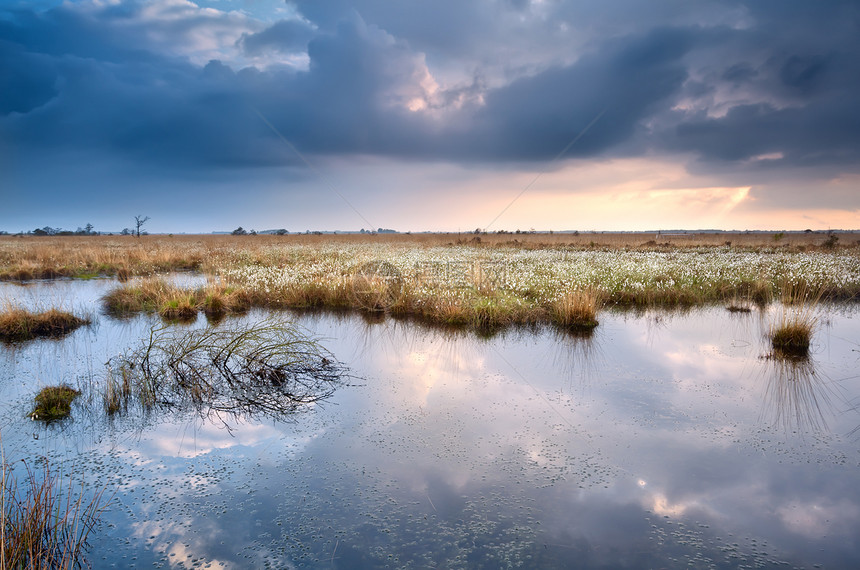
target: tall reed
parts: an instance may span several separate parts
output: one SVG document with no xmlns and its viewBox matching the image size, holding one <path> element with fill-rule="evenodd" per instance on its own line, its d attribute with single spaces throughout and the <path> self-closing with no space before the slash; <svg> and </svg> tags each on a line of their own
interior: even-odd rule
<svg viewBox="0 0 860 570">
<path fill-rule="evenodd" d="M 0 562 L 3 568 L 63 569 L 86 566 L 85 552 L 89 535 L 111 502 L 103 498 L 103 490 L 88 495 L 83 487 L 76 489 L 71 481 L 64 490 L 59 476 L 52 472 L 47 459 L 42 459 L 38 469 L 24 462 L 25 475 L 21 481 L 4 455 L 0 455 L 0 480 L 2 487 L 0 498 Z"/>
<path fill-rule="evenodd" d="M 564 329 L 576 332 L 590 331 L 598 325 L 597 314 L 602 301 L 600 293 L 593 289 L 570 291 L 550 305 L 550 313 L 553 323 Z"/>
</svg>

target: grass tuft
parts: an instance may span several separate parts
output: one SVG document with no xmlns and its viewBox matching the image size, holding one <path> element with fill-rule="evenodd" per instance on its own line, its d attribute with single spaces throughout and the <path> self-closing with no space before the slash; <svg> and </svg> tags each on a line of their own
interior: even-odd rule
<svg viewBox="0 0 860 570">
<path fill-rule="evenodd" d="M 807 319 L 796 315 L 787 318 L 774 327 L 770 335 L 774 352 L 778 355 L 790 358 L 808 358 L 809 350 L 815 322 L 811 319 Z"/>
<path fill-rule="evenodd" d="M 593 289 L 587 289 L 567 293 L 551 305 L 550 310 L 552 322 L 563 329 L 575 332 L 591 331 L 598 325 L 597 314 L 601 304 L 601 295 Z"/>
<path fill-rule="evenodd" d="M 35 397 L 35 409 L 30 413 L 30 417 L 35 420 L 39 420 L 48 423 L 68 417 L 71 412 L 71 405 L 75 398 L 79 396 L 80 392 L 67 385 L 61 385 L 57 386 L 51 386 L 43 388 Z"/>
<path fill-rule="evenodd" d="M 29 340 L 40 337 L 61 337 L 82 326 L 91 323 L 88 319 L 80 318 L 70 313 L 53 308 L 41 312 L 35 313 L 14 305 L 7 305 L 0 315 L 0 341 L 11 342 Z"/>
<path fill-rule="evenodd" d="M 158 310 L 160 316 L 164 319 L 170 321 L 178 321 L 182 322 L 193 321 L 196 317 L 198 312 L 197 301 L 193 294 L 188 294 L 184 295 L 180 294 L 173 298 L 165 300 L 160 306 Z"/>
<path fill-rule="evenodd" d="M 784 281 L 781 286 L 781 296 L 783 304 L 783 309 L 780 319 L 771 328 L 770 336 L 775 355 L 791 359 L 803 359 L 808 358 L 811 341 L 817 321 L 815 309 L 825 293 L 824 288 L 813 288 L 804 280 Z"/>
</svg>

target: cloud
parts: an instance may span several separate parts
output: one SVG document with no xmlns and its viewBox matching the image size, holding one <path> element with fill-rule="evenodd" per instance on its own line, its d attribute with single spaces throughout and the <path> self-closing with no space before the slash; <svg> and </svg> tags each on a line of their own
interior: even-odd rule
<svg viewBox="0 0 860 570">
<path fill-rule="evenodd" d="M 483 161 L 549 159 L 604 108 L 607 116 L 576 151 L 595 153 L 624 141 L 656 106 L 678 90 L 686 75 L 679 61 L 692 42 L 689 32 L 667 30 L 615 43 L 606 50 L 587 55 L 573 65 L 549 69 L 498 88 L 480 90 L 478 84 L 441 89 L 422 56 L 405 43 L 354 14 L 330 32 L 320 32 L 308 42 L 309 70 L 241 68 L 238 72 L 218 60 L 201 67 L 183 58 L 168 57 L 153 49 L 139 49 L 119 67 L 112 59 L 117 35 L 107 32 L 88 39 L 84 48 L 73 40 L 94 26 L 92 20 L 49 13 L 18 21 L 18 27 L 30 25 L 32 42 L 3 44 L 4 61 L 27 61 L 14 72 L 31 78 L 4 107 L 18 113 L 6 118 L 2 126 L 16 142 L 36 147 L 93 146 L 105 151 L 174 163 L 249 166 L 276 164 L 283 159 L 283 146 L 250 111 L 254 105 L 302 151 L 326 154 L 373 154 Z M 280 22 L 256 35 L 245 35 L 239 42 L 245 50 L 263 49 L 283 26 Z M 54 42 L 49 50 L 37 47 L 56 19 L 64 19 L 65 46 Z"/>
<path fill-rule="evenodd" d="M 39 54 L 33 54 L 9 47 L 0 48 L 0 69 L 3 73 L 4 81 L 11 85 L 15 85 L 14 89 L 6 88 L 0 89 L 0 116 L 12 113 L 26 113 L 44 104 L 58 94 L 54 86 L 55 73 L 52 68 L 52 61 Z"/>
<path fill-rule="evenodd" d="M 659 30 L 640 38 L 627 38 L 613 42 L 598 52 L 584 56 L 573 65 L 549 69 L 488 92 L 485 96 L 486 105 L 476 112 L 477 132 L 481 133 L 484 140 L 476 141 L 486 150 L 475 150 L 481 155 L 498 159 L 525 158 L 548 160 L 557 154 L 601 112 L 606 113 L 590 132 L 571 149 L 570 156 L 594 155 L 626 141 L 634 134 L 641 122 L 679 91 L 687 75 L 680 60 L 696 41 L 691 34 L 682 30 Z"/>
<path fill-rule="evenodd" d="M 271 50 L 284 53 L 306 52 L 308 43 L 314 34 L 314 30 L 306 23 L 298 20 L 280 20 L 260 32 L 242 35 L 238 42 L 247 55 L 256 56 Z"/>
<path fill-rule="evenodd" d="M 690 173 L 712 177 L 711 188 L 749 188 L 750 201 L 760 206 L 780 198 L 768 185 L 846 179 L 860 163 L 860 11 L 852 1 L 821 4 L 724 1 L 643 4 L 630 0 L 605 3 L 512 1 L 391 3 L 380 0 L 295 2 L 278 21 L 265 21 L 247 13 L 202 7 L 185 0 L 65 3 L 49 10 L 19 8 L 0 17 L 0 75 L 15 87 L 0 90 L 0 139 L 18 155 L 42 158 L 73 151 L 173 172 L 305 166 L 303 162 L 256 114 L 260 111 L 301 153 L 320 159 L 369 156 L 427 164 L 442 162 L 473 168 L 513 169 L 547 165 L 599 114 L 600 118 L 563 158 L 684 160 Z"/>
</svg>

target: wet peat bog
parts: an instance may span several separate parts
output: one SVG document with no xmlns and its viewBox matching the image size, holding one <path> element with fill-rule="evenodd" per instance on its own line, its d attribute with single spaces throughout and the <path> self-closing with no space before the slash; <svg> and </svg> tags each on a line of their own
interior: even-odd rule
<svg viewBox="0 0 860 570">
<path fill-rule="evenodd" d="M 0 345 L 0 436 L 7 461 L 49 459 L 54 471 L 93 490 L 105 488 L 114 501 L 90 537 L 89 560 L 94 567 L 301 568 L 710 567 L 860 567 L 860 488 L 857 484 L 860 448 L 860 313 L 850 305 L 822 306 L 808 359 L 788 359 L 774 355 L 767 335 L 777 308 L 731 313 L 721 306 L 685 312 L 600 313 L 600 324 L 588 338 L 549 329 L 503 332 L 489 338 L 430 329 L 391 319 L 364 319 L 358 315 L 280 313 L 310 332 L 351 375 L 328 395 L 284 414 L 207 414 L 194 407 L 134 407 L 124 414 L 107 414 L 102 397 L 107 362 L 138 349 L 153 327 L 164 326 L 156 314 L 117 319 L 98 312 L 100 300 L 117 282 L 97 279 L 0 286 L 0 297 L 33 306 L 60 305 L 92 315 L 94 321 L 63 338 Z M 45 425 L 27 416 L 41 387 L 62 384 L 81 390 L 68 419 Z M 273 316 L 253 310 L 244 316 L 226 318 L 219 327 L 244 326 Z M 170 331 L 194 331 L 209 326 L 202 314 L 195 322 L 170 325 Z"/>
</svg>

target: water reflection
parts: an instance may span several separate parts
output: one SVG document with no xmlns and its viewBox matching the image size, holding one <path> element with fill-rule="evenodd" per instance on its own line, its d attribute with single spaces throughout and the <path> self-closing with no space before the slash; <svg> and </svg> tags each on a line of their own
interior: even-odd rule
<svg viewBox="0 0 860 570">
<path fill-rule="evenodd" d="M 180 411 L 105 423 L 99 402 L 78 406 L 68 427 L 38 431 L 15 410 L 28 406 L 39 377 L 96 383 L 107 359 L 136 345 L 158 318 L 144 315 L 122 322 L 101 315 L 97 328 L 76 332 L 61 343 L 38 342 L 12 351 L 0 350 L 0 431 L 6 452 L 19 456 L 47 455 L 75 479 L 116 490 L 118 502 L 94 542 L 94 566 L 163 566 L 360 568 L 393 567 L 766 567 L 779 565 L 857 567 L 860 550 L 853 539 L 860 530 L 860 491 L 855 483 L 860 451 L 847 435 L 859 422 L 841 403 L 860 401 L 855 338 L 860 335 L 857 313 L 835 314 L 821 334 L 813 361 L 794 363 L 762 358 L 762 312 L 732 314 L 720 308 L 682 313 L 637 315 L 607 312 L 591 338 L 571 337 L 553 329 L 509 330 L 490 337 L 344 313 L 290 313 L 361 379 L 338 389 L 329 402 L 289 421 L 264 421 L 252 416 L 232 419 L 229 428 Z M 207 326 L 202 316 L 192 327 Z"/>
<path fill-rule="evenodd" d="M 834 399 L 839 397 L 829 380 L 817 373 L 814 361 L 808 357 L 803 358 L 791 357 L 777 353 L 772 353 L 764 358 L 767 364 L 764 373 L 766 380 L 762 416 L 765 421 L 788 432 L 808 433 L 829 431 L 828 420 L 835 414 Z"/>
</svg>

